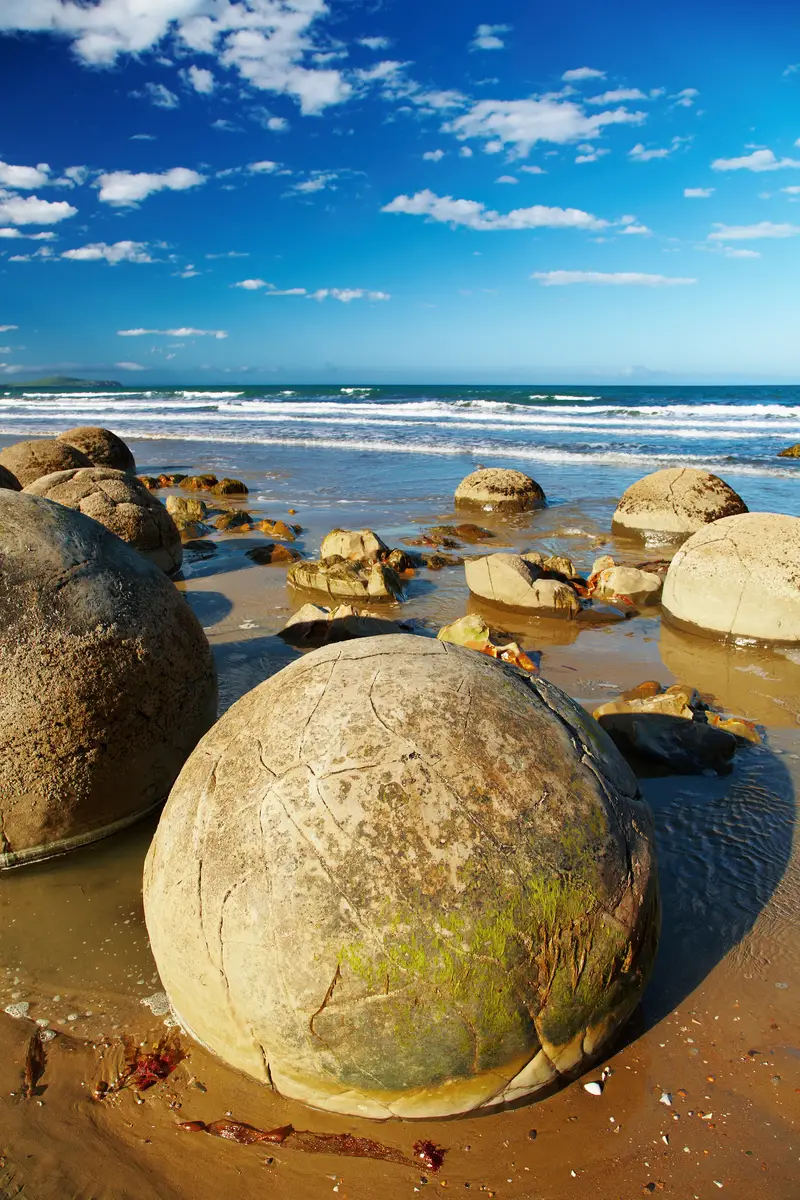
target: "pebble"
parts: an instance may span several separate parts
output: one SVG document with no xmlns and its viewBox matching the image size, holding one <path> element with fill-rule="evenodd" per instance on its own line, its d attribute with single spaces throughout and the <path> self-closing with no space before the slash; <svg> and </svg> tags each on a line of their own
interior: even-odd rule
<svg viewBox="0 0 800 1200">
<path fill-rule="evenodd" d="M 537 1129 L 531 1129 L 528 1133 L 528 1138 L 533 1141 L 537 1138 Z"/>
<path fill-rule="evenodd" d="M 27 1017 L 30 1007 L 30 1003 L 26 1001 L 21 1001 L 11 1004 L 5 1007 L 4 1012 L 13 1018 L 18 1019 L 23 1019 Z"/>
<path fill-rule="evenodd" d="M 584 1085 L 584 1090 L 591 1095 L 596 1096 L 601 1096 L 603 1091 L 603 1086 L 601 1082 L 597 1081 L 590 1081 Z"/>
<path fill-rule="evenodd" d="M 666 1092 L 662 1092 L 659 1102 L 667 1106 L 672 1106 L 672 1096 Z"/>
</svg>

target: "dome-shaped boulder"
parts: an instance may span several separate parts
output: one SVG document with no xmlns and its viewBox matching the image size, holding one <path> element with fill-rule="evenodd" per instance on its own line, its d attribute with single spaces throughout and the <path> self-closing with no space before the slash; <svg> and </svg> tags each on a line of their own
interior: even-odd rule
<svg viewBox="0 0 800 1200">
<path fill-rule="evenodd" d="M 176 572 L 182 564 L 182 548 L 180 532 L 164 505 L 136 478 L 120 470 L 101 467 L 94 467 L 54 473 L 39 479 L 24 489 L 29 494 L 40 496 L 78 511 L 101 523 L 169 574 Z"/>
<path fill-rule="evenodd" d="M 683 539 L 708 524 L 729 516 L 748 512 L 747 507 L 735 491 L 721 479 L 708 471 L 687 467 L 661 469 L 640 479 L 625 491 L 613 516 L 612 527 L 617 532 L 647 538 L 648 534 L 664 535 L 664 540 Z"/>
<path fill-rule="evenodd" d="M 656 952 L 659 912 L 651 819 L 632 775 L 600 727 L 556 687 L 447 642 L 400 634 L 361 639 L 316 650 L 276 674 L 233 705 L 192 754 L 171 793 L 145 864 L 145 917 L 159 973 L 181 1024 L 229 1063 L 292 1097 L 335 1111 L 376 1118 L 445 1116 L 508 1102 L 570 1077 L 600 1052 L 638 1002 Z"/>
<path fill-rule="evenodd" d="M 5 467 L 0 466 L 0 488 L 17 491 L 21 490 L 21 485 L 15 475 Z"/>
<path fill-rule="evenodd" d="M 135 474 L 136 468 L 134 456 L 125 442 L 117 435 L 104 427 L 77 427 L 59 435 L 58 440 L 77 449 L 86 455 L 93 466 L 103 466 L 120 470 Z"/>
<path fill-rule="evenodd" d="M 39 439 L 15 443 L 0 452 L 0 466 L 5 467 L 17 480 L 22 488 L 49 474 L 92 465 L 88 456 L 78 449 L 56 439 Z"/>
<path fill-rule="evenodd" d="M 320 549 L 320 559 L 337 556 L 350 560 L 378 559 L 389 555 L 389 548 L 377 534 L 370 529 L 348 530 L 337 528 L 328 533 L 323 540 Z"/>
<path fill-rule="evenodd" d="M 163 801 L 187 756 L 216 717 L 216 675 L 207 639 L 182 595 L 153 564 L 96 522 L 75 511 L 33 495 L 0 490 L 0 868 L 52 855 L 115 832 Z"/>
<path fill-rule="evenodd" d="M 477 470 L 464 478 L 455 491 L 455 508 L 491 511 L 502 513 L 516 513 L 536 509 L 545 505 L 546 497 L 541 487 L 531 478 L 520 471 L 502 468 L 487 468 Z"/>
<path fill-rule="evenodd" d="M 671 561 L 664 586 L 661 608 L 666 619 L 682 628 L 727 640 L 746 639 L 782 643 L 800 643 L 800 518 L 773 513 L 747 513 L 722 519 L 692 535 Z"/>
</svg>

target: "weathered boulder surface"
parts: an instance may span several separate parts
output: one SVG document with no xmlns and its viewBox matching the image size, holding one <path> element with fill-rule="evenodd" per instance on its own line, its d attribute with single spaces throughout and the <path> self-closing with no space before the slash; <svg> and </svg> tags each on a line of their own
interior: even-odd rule
<svg viewBox="0 0 800 1200">
<path fill-rule="evenodd" d="M 4 466 L 0 466 L 0 488 L 17 491 L 21 490 L 22 485 L 13 473 Z"/>
<path fill-rule="evenodd" d="M 104 466 L 135 474 L 136 468 L 134 456 L 125 442 L 110 430 L 100 427 L 75 427 L 59 435 L 57 440 L 73 447 L 85 454 L 93 466 Z"/>
<path fill-rule="evenodd" d="M 800 518 L 773 513 L 748 513 L 723 519 L 693 535 L 675 555 L 666 578 L 662 602 L 664 617 L 680 627 L 729 640 L 742 639 L 791 644 L 800 642 Z"/>
<path fill-rule="evenodd" d="M 594 581 L 593 596 L 611 601 L 617 599 L 627 600 L 637 607 L 655 606 L 659 601 L 662 590 L 662 578 L 658 575 L 632 567 L 613 566 L 599 571 Z"/>
<path fill-rule="evenodd" d="M 248 494 L 249 490 L 245 484 L 240 480 L 225 477 L 210 488 L 211 492 L 216 495 L 225 495 Z"/>
<path fill-rule="evenodd" d="M 355 599 L 364 602 L 371 600 L 401 600 L 403 596 L 401 580 L 393 569 L 381 563 L 350 562 L 340 557 L 336 556 L 316 561 L 297 562 L 288 572 L 288 582 L 300 589 L 322 592 L 335 599 Z"/>
<path fill-rule="evenodd" d="M 150 561 L 95 521 L 74 510 L 30 494 L 0 491 L 0 868 L 49 856 L 104 836 L 130 823 L 165 798 L 185 759 L 215 718 L 217 693 L 214 664 L 205 634 L 179 591 Z"/>
<path fill-rule="evenodd" d="M 558 580 L 542 578 L 540 568 L 518 554 L 495 553 L 484 557 L 470 559 L 465 562 L 466 581 L 470 591 L 475 595 L 495 605 L 519 611 L 528 611 L 537 615 L 573 618 L 581 611 L 581 605 L 577 595 L 570 585 Z"/>
<path fill-rule="evenodd" d="M 166 497 L 166 509 L 176 523 L 182 523 L 204 521 L 208 514 L 208 508 L 204 501 L 194 497 L 186 497 L 173 494 Z"/>
<path fill-rule="evenodd" d="M 348 560 L 377 559 L 389 553 L 389 548 L 375 532 L 369 529 L 356 530 L 334 529 L 324 538 L 320 548 L 320 558 L 339 556 Z"/>
<path fill-rule="evenodd" d="M 92 467 L 59 472 L 41 478 L 24 489 L 26 493 L 42 497 L 80 512 L 97 521 L 134 547 L 169 575 L 179 570 L 183 560 L 180 533 L 168 511 L 136 477 L 119 470 L 102 467 Z"/>
<path fill-rule="evenodd" d="M 45 475 L 81 467 L 90 467 L 92 464 L 88 456 L 81 451 L 56 439 L 39 439 L 16 443 L 0 451 L 0 466 L 5 467 L 18 481 L 22 489 Z"/>
<path fill-rule="evenodd" d="M 778 452 L 778 457 L 796 458 L 800 458 L 800 442 L 785 448 Z"/>
<path fill-rule="evenodd" d="M 282 1093 L 328 1110 L 366 1117 L 432 1118 L 487 1108 L 528 1096 L 584 1069 L 632 1012 L 649 975 L 658 939 L 659 909 L 651 817 L 628 768 L 597 724 L 555 687 L 446 642 L 404 635 L 361 639 L 317 650 L 279 672 L 237 702 L 198 746 L 174 787 L 147 858 L 143 883 L 147 928 L 162 981 L 181 1024 L 226 1061 Z"/>
<path fill-rule="evenodd" d="M 748 512 L 747 507 L 735 491 L 721 479 L 708 471 L 687 467 L 661 469 L 644 477 L 629 487 L 621 498 L 612 520 L 612 527 L 619 532 L 643 536 L 652 533 L 668 535 L 674 538 L 686 537 L 708 524 L 729 516 Z"/>
<path fill-rule="evenodd" d="M 520 471 L 503 468 L 484 468 L 471 473 L 458 486 L 455 493 L 455 507 L 510 513 L 517 513 L 543 507 L 547 500 L 541 487 L 531 478 Z"/>
</svg>

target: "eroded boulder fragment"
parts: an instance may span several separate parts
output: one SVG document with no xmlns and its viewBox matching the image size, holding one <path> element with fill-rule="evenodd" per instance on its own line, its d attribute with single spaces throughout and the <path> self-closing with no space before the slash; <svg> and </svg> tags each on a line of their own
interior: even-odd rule
<svg viewBox="0 0 800 1200">
<path fill-rule="evenodd" d="M 207 639 L 183 596 L 154 564 L 97 522 L 72 509 L 34 495 L 1 490 L 0 495 L 0 867 L 43 858 L 103 837 L 132 822 L 164 799 L 188 755 L 216 717 L 216 672 Z"/>
<path fill-rule="evenodd" d="M 335 529 L 326 535 L 319 550 L 321 559 L 337 556 L 353 561 L 361 561 L 367 559 L 375 560 L 389 554 L 389 548 L 375 532 L 369 529 L 353 530 Z"/>
<path fill-rule="evenodd" d="M 572 587 L 566 582 L 541 577 L 541 568 L 519 555 L 503 553 L 496 553 L 485 557 L 466 560 L 465 567 L 467 585 L 473 594 L 497 606 L 542 616 L 576 617 L 581 610 L 580 600 Z"/>
<path fill-rule="evenodd" d="M 321 560 L 296 563 L 289 571 L 288 581 L 297 588 L 320 592 L 336 599 L 367 601 L 374 600 L 401 600 L 403 596 L 402 584 L 396 572 L 385 564 L 374 562 L 350 562 L 340 557 L 331 557 Z"/>
<path fill-rule="evenodd" d="M 233 706 L 197 748 L 173 789 L 148 856 L 143 884 L 147 927 L 159 972 L 179 1022 L 225 1061 L 284 1094 L 321 1108 L 362 1117 L 436 1118 L 483 1109 L 534 1094 L 580 1071 L 603 1050 L 638 1002 L 656 953 L 659 911 L 651 818 L 632 775 L 600 727 L 557 688 L 444 641 L 401 635 L 356 640 L 314 651 L 267 680 Z"/>
<path fill-rule="evenodd" d="M 631 567 L 614 566 L 600 570 L 594 578 L 593 595 L 600 599 L 612 601 L 619 600 L 626 601 L 637 607 L 652 607 L 659 602 L 662 590 L 662 580 L 659 575 Z"/>
</svg>

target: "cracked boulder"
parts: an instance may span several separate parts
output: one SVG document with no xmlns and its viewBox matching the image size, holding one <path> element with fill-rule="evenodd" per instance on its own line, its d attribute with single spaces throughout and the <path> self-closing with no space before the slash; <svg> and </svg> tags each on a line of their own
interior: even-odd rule
<svg viewBox="0 0 800 1200">
<path fill-rule="evenodd" d="M 55 439 L 39 439 L 19 442 L 7 447 L 0 452 L 0 467 L 3 467 L 15 477 L 22 488 L 49 474 L 80 467 L 91 467 L 92 463 L 88 456 L 80 450 Z"/>
<path fill-rule="evenodd" d="M 199 744 L 174 786 L 144 866 L 146 922 L 159 973 L 181 1025 L 225 1061 L 284 1094 L 322 1109 L 371 1118 L 436 1118 L 503 1105 L 573 1077 L 599 1056 L 637 1004 L 652 966 L 660 926 L 652 821 L 632 774 L 598 724 L 555 687 L 458 646 L 409 634 L 360 639 L 318 649 L 279 672 L 238 701 Z"/>
<path fill-rule="evenodd" d="M 621 498 L 612 520 L 613 531 L 649 539 L 647 535 L 664 534 L 664 540 L 683 539 L 705 526 L 722 518 L 748 512 L 747 507 L 737 493 L 721 479 L 708 471 L 687 467 L 663 469 L 649 474 L 629 487 Z"/>
<path fill-rule="evenodd" d="M 506 553 L 496 553 L 484 557 L 469 559 L 465 564 L 467 586 L 472 594 L 499 607 L 542 617 L 576 618 L 581 610 L 580 601 L 574 589 L 567 583 L 560 580 L 541 577 L 541 569 L 537 564 L 519 555 Z"/>
<path fill-rule="evenodd" d="M 322 542 L 320 549 L 320 558 L 337 556 L 349 560 L 376 560 L 389 554 L 389 548 L 375 532 L 369 529 L 347 530 L 337 528 L 328 533 Z"/>
<path fill-rule="evenodd" d="M 125 442 L 110 430 L 100 427 L 77 427 L 57 436 L 58 440 L 75 448 L 85 454 L 93 466 L 104 466 L 135 474 L 136 468 L 134 456 Z"/>
<path fill-rule="evenodd" d="M 181 535 L 174 521 L 160 500 L 153 496 L 139 479 L 121 470 L 102 467 L 92 467 L 58 472 L 43 477 L 23 489 L 26 493 L 42 497 L 82 513 L 103 525 L 132 546 L 169 575 L 180 569 L 182 561 Z"/>
<path fill-rule="evenodd" d="M 93 520 L 76 511 L 34 495 L 1 490 L 0 495 L 0 868 L 48 857 L 106 836 L 134 821 L 164 800 L 184 761 L 215 718 L 217 693 L 215 669 L 206 637 L 182 595 L 154 564 Z"/>
<path fill-rule="evenodd" d="M 538 483 L 520 471 L 503 468 L 484 468 L 473 472 L 462 480 L 455 492 L 455 508 L 490 511 L 501 513 L 519 513 L 543 507 L 547 501 L 545 495 Z"/>
<path fill-rule="evenodd" d="M 334 599 L 357 600 L 365 603 L 371 601 L 398 601 L 403 599 L 402 585 L 399 576 L 391 567 L 379 562 L 350 562 L 339 556 L 332 556 L 316 561 L 305 561 L 297 563 L 288 571 L 288 582 L 298 589 L 322 593 Z"/>
<path fill-rule="evenodd" d="M 723 519 L 694 534 L 677 552 L 668 570 L 661 604 L 665 618 L 679 628 L 730 641 L 749 640 L 787 644 L 800 644 L 800 518 L 774 513 L 748 513 Z"/>
</svg>

